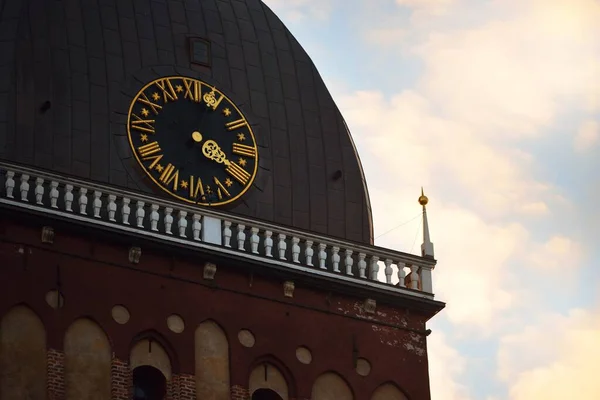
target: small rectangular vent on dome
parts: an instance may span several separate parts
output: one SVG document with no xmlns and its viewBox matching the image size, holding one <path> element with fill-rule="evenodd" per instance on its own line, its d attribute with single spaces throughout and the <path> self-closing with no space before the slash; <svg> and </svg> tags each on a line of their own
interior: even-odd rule
<svg viewBox="0 0 600 400">
<path fill-rule="evenodd" d="M 208 40 L 201 38 L 189 38 L 190 48 L 190 55 L 192 63 L 206 66 L 210 67 L 210 43 Z"/>
</svg>

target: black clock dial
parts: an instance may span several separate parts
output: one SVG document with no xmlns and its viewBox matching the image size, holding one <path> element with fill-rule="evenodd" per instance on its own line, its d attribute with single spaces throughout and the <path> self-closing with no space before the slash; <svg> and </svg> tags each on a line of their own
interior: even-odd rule
<svg viewBox="0 0 600 400">
<path fill-rule="evenodd" d="M 178 199 L 191 203 L 215 206 L 233 202 L 245 193 L 253 183 L 258 165 L 258 150 L 253 132 L 245 117 L 232 101 L 216 88 L 196 79 L 176 76 L 157 79 L 147 84 L 132 101 L 128 116 L 128 137 L 133 152 L 140 166 L 158 187 Z"/>
</svg>

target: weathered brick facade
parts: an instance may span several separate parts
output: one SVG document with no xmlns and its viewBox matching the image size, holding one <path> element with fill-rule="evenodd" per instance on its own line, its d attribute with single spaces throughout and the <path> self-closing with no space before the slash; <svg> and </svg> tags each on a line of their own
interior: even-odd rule
<svg viewBox="0 0 600 400">
<path fill-rule="evenodd" d="M 238 385 L 235 385 L 231 387 L 231 399 L 234 400 L 245 400 L 249 399 L 250 394 L 248 389 Z"/>
<path fill-rule="evenodd" d="M 51 400 L 63 400 L 65 393 L 64 368 L 64 353 L 51 348 L 47 350 L 47 377 L 48 399 Z"/>
<path fill-rule="evenodd" d="M 129 366 L 128 362 L 116 358 L 113 356 L 111 367 L 111 390 L 112 400 L 128 400 L 131 398 L 132 376 L 132 372 Z"/>
</svg>

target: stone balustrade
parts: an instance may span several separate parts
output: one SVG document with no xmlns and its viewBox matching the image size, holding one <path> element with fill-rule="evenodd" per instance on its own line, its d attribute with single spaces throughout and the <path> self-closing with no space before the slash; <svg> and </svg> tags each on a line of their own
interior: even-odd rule
<svg viewBox="0 0 600 400">
<path fill-rule="evenodd" d="M 7 163 L 0 163 L 0 181 L 2 188 L 0 203 L 43 212 L 47 214 L 107 226 L 116 230 L 145 235 L 201 249 L 215 249 L 226 254 L 247 257 L 270 266 L 274 264 L 322 276 L 333 276 L 343 280 L 361 281 L 365 284 L 421 297 L 433 299 L 431 274 L 435 264 L 435 260 L 378 247 L 354 243 L 257 221 L 198 206 L 190 206 L 99 184 L 61 176 Z"/>
</svg>

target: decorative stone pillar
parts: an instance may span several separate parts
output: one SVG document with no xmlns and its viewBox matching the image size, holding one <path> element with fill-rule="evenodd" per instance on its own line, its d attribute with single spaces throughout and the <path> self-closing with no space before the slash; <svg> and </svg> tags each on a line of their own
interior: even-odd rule
<svg viewBox="0 0 600 400">
<path fill-rule="evenodd" d="M 65 395 L 64 366 L 64 353 L 50 348 L 47 352 L 47 391 L 49 400 L 63 400 Z"/>
</svg>

